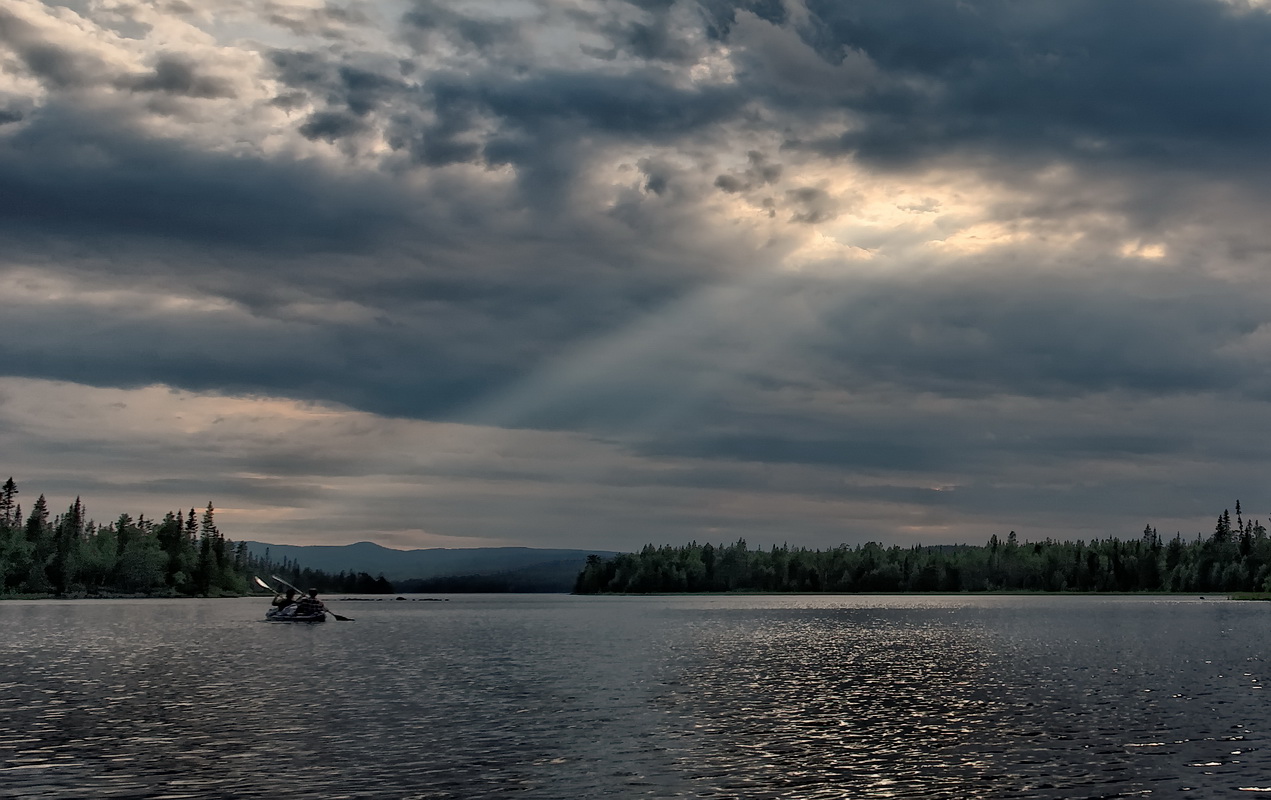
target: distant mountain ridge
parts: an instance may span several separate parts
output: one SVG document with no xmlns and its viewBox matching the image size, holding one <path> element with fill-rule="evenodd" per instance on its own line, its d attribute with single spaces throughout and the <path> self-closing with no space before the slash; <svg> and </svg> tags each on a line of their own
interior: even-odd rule
<svg viewBox="0 0 1271 800">
<path fill-rule="evenodd" d="M 300 567 L 336 574 L 340 572 L 365 572 L 374 577 L 381 575 L 392 582 L 462 576 L 488 575 L 549 569 L 558 574 L 562 566 L 577 565 L 575 574 L 582 569 L 589 554 L 605 557 L 615 555 L 615 551 L 516 547 L 474 548 L 440 548 L 397 550 L 366 541 L 347 545 L 285 545 L 248 541 L 246 545 L 253 556 L 266 557 L 277 563 L 285 559 L 299 563 Z M 568 591 L 570 586 L 556 590 Z"/>
</svg>

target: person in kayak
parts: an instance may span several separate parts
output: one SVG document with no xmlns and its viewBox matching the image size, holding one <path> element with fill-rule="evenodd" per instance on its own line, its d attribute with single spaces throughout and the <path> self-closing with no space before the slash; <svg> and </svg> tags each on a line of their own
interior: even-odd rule
<svg viewBox="0 0 1271 800">
<path fill-rule="evenodd" d="M 308 591 L 307 596 L 301 598 L 297 604 L 296 613 L 299 616 L 305 616 L 317 614 L 326 611 L 325 605 L 321 601 L 317 599 L 318 590 L 313 588 Z"/>
<path fill-rule="evenodd" d="M 285 596 L 280 595 L 275 597 L 271 604 L 275 607 L 280 610 L 296 603 L 295 594 L 297 593 L 292 589 L 287 589 Z"/>
</svg>

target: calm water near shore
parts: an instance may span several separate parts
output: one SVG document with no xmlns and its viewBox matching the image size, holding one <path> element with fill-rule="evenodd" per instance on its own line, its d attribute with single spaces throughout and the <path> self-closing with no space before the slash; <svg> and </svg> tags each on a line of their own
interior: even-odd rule
<svg viewBox="0 0 1271 800">
<path fill-rule="evenodd" d="M 269 798 L 305 795 L 324 798 L 542 798 L 981 798 L 1238 797 L 1271 790 L 1271 698 L 1263 688 L 1271 679 L 1271 604 L 1194 598 L 1057 596 L 826 596 L 598 597 L 453 595 L 447 602 L 331 602 L 356 622 L 298 626 L 261 624 L 265 600 L 16 601 L 0 603 L 0 798 Z"/>
</svg>

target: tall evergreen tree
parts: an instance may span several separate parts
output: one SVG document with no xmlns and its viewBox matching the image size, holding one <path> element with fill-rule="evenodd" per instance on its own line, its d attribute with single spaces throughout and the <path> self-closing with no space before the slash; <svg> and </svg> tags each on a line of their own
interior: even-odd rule
<svg viewBox="0 0 1271 800">
<path fill-rule="evenodd" d="M 157 527 L 155 534 L 160 547 L 166 557 L 165 582 L 168 586 L 175 588 L 180 584 L 184 582 L 185 576 L 183 572 L 183 556 L 185 552 L 185 544 L 180 514 L 169 511 L 161 524 Z"/>
<path fill-rule="evenodd" d="M 65 513 L 58 518 L 53 534 L 53 550 L 52 557 L 47 567 L 49 582 L 58 595 L 64 594 L 71 583 L 76 559 L 82 542 L 86 520 L 85 513 L 80 497 L 76 497 L 74 502 Z"/>
<path fill-rule="evenodd" d="M 127 547 L 134 535 L 139 532 L 136 528 L 130 515 L 126 513 L 122 513 L 115 524 L 116 536 L 116 551 L 117 557 L 121 556 Z"/>
<path fill-rule="evenodd" d="M 1214 544 L 1225 544 L 1231 540 L 1231 532 L 1229 515 L 1225 510 L 1224 513 L 1218 516 L 1211 539 Z"/>
<path fill-rule="evenodd" d="M 19 491 L 13 477 L 10 476 L 0 489 L 0 523 L 5 527 L 17 527 L 20 523 L 20 519 L 15 513 L 16 497 Z M 16 514 L 21 514 L 19 509 Z"/>
<path fill-rule="evenodd" d="M 25 536 L 31 551 L 29 570 L 25 582 L 27 590 L 33 592 L 44 592 L 50 589 L 46 568 L 53 551 L 47 501 L 42 493 L 34 504 L 25 525 Z"/>
<path fill-rule="evenodd" d="M 33 506 L 25 528 L 29 540 L 34 540 L 47 533 L 49 513 L 45 496 L 41 494 Z"/>
</svg>

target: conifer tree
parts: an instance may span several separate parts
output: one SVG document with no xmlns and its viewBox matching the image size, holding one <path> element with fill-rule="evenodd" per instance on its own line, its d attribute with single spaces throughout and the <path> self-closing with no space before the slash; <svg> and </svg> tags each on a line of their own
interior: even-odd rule
<svg viewBox="0 0 1271 800">
<path fill-rule="evenodd" d="M 169 511 L 165 516 L 163 522 L 156 528 L 155 535 L 161 549 L 166 556 L 165 577 L 165 583 L 170 587 L 176 588 L 184 576 L 182 571 L 184 547 L 184 539 L 180 514 Z"/>
<path fill-rule="evenodd" d="M 116 537 L 116 552 L 117 558 L 122 556 L 136 530 L 130 515 L 123 512 L 115 523 Z"/>
<path fill-rule="evenodd" d="M 1212 539 L 1213 543 L 1218 544 L 1223 544 L 1231 540 L 1231 534 L 1229 514 L 1226 511 L 1217 518 Z"/>
<path fill-rule="evenodd" d="M 7 527 L 16 527 L 20 522 L 20 509 L 15 513 L 16 496 L 19 492 L 16 483 L 11 475 L 0 489 L 0 523 Z"/>
<path fill-rule="evenodd" d="M 76 560 L 83 536 L 85 523 L 85 514 L 80 497 L 76 497 L 74 503 L 68 508 L 67 512 L 59 517 L 54 528 L 52 558 L 48 566 L 49 580 L 55 592 L 59 595 L 65 594 L 71 582 Z"/>
<path fill-rule="evenodd" d="M 26 531 L 28 538 L 33 541 L 47 533 L 49 513 L 45 497 L 42 493 L 38 498 L 26 523 Z"/>
<path fill-rule="evenodd" d="M 46 498 L 41 494 L 33 506 L 24 528 L 26 538 L 31 550 L 31 556 L 28 573 L 24 582 L 29 592 L 44 592 L 50 588 L 47 574 L 45 570 L 52 553 L 51 532 L 49 526 L 49 513 Z"/>
</svg>

